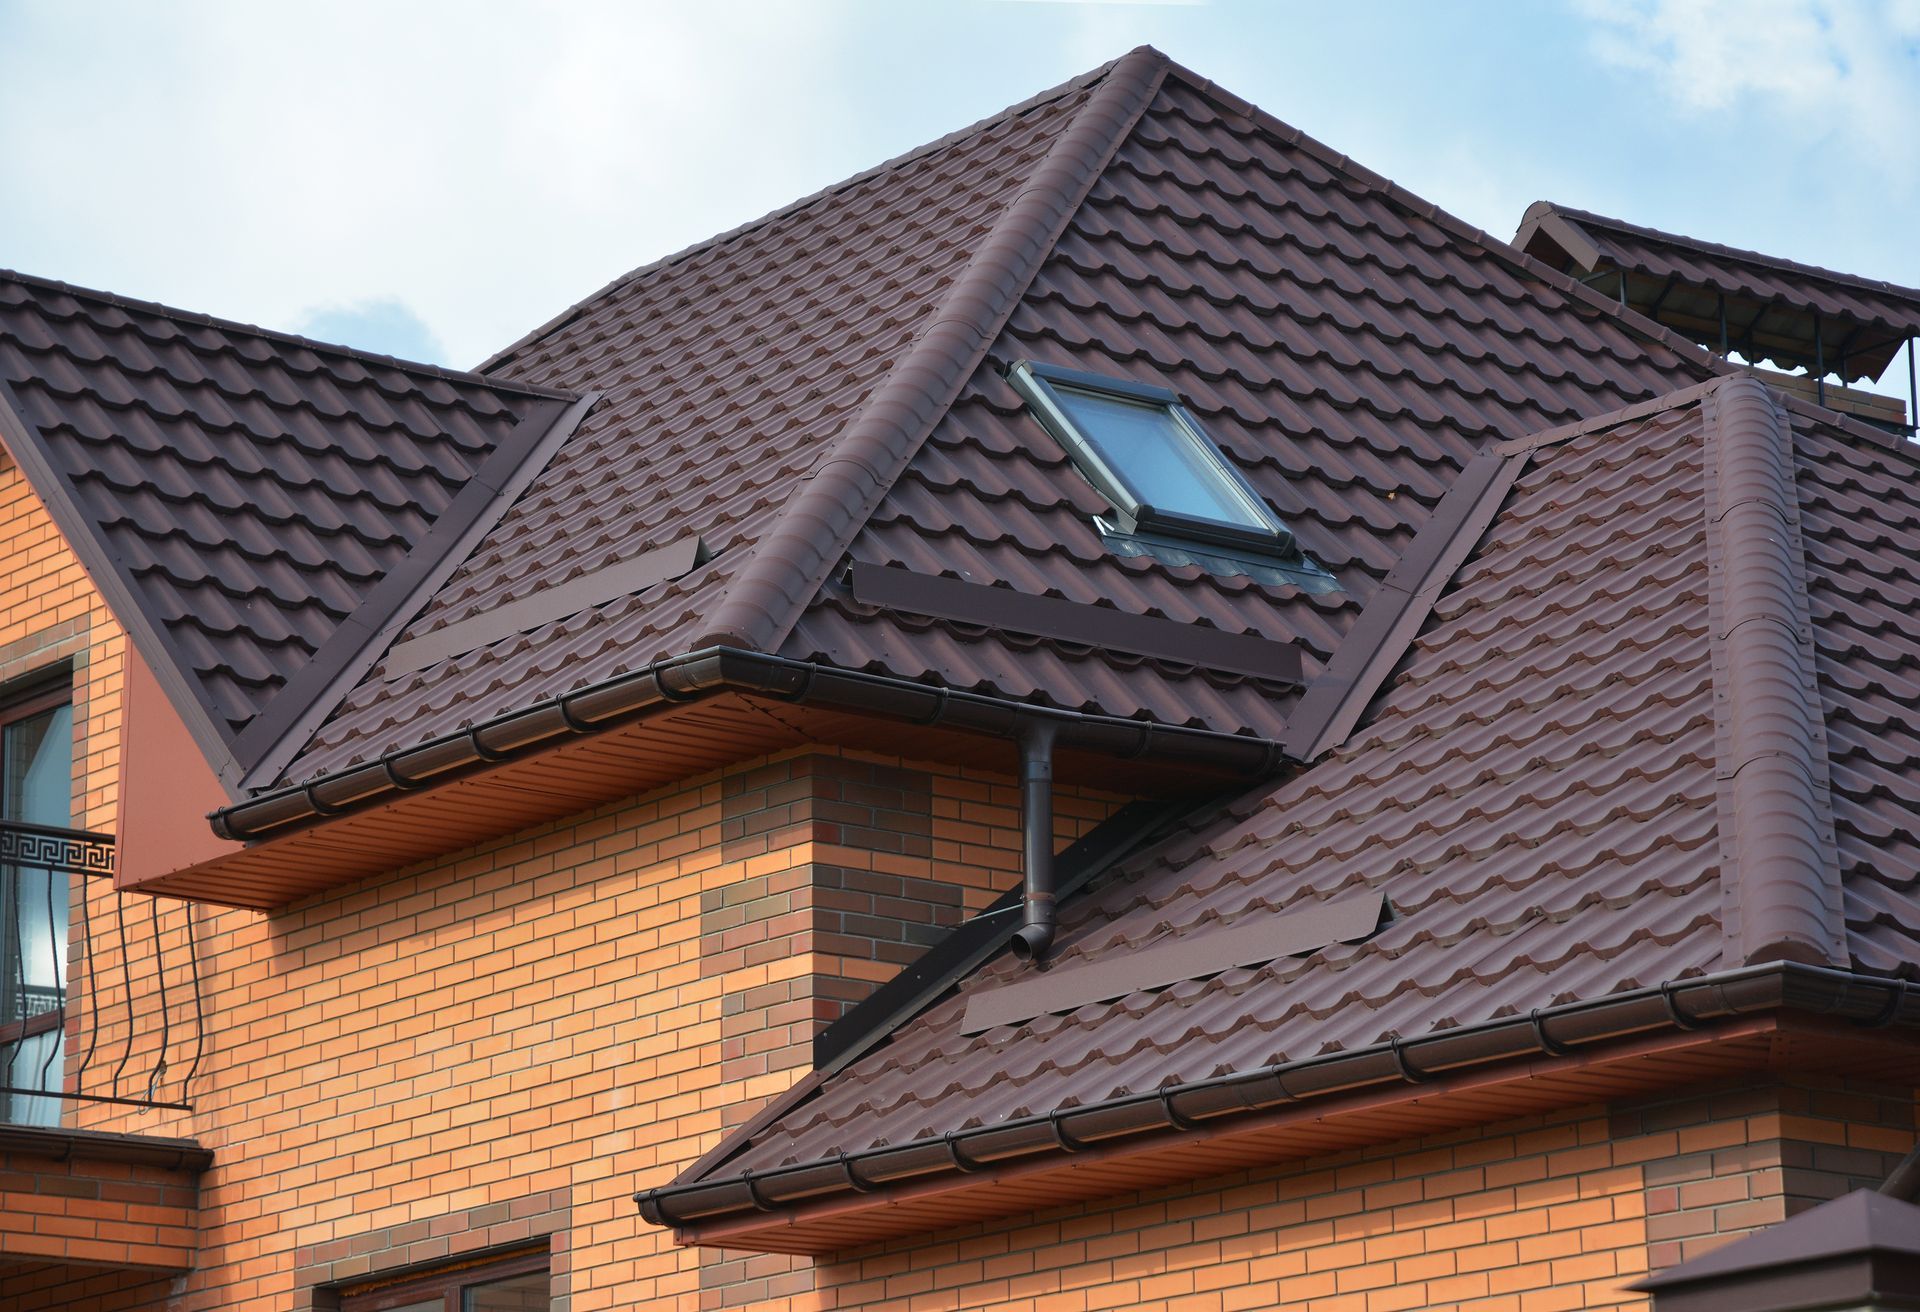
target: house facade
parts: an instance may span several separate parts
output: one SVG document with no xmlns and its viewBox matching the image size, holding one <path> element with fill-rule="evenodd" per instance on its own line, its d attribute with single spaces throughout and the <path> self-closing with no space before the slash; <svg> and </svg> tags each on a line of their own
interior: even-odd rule
<svg viewBox="0 0 1920 1312">
<path fill-rule="evenodd" d="M 1573 1308 L 1641 1305 L 1633 1283 L 1886 1176 L 1916 1144 L 1920 813 L 1920 500 L 1908 410 L 1845 385 L 1883 374 L 1920 332 L 1920 294 L 1542 204 L 1510 244 L 1473 229 L 1144 48 L 966 130 L 615 282 L 467 374 L 405 363 L 19 275 L 0 276 L 0 835 L 8 845 L 0 1135 L 0 1306 L 29 1309 L 1028 1308 Z"/>
</svg>

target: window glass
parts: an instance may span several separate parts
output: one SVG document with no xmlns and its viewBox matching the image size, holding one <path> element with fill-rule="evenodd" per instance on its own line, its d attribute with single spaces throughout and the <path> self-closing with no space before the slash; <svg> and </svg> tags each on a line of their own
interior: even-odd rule
<svg viewBox="0 0 1920 1312">
<path fill-rule="evenodd" d="M 1061 385 L 1055 389 L 1059 404 L 1080 434 L 1092 445 L 1105 463 L 1126 482 L 1142 502 L 1164 512 L 1204 518 L 1267 532 L 1270 526 L 1228 482 L 1228 478 L 1192 432 L 1164 405 L 1141 402 Z"/>
<path fill-rule="evenodd" d="M 545 1253 L 524 1253 L 478 1263 L 418 1274 L 358 1291 L 351 1289 L 341 1292 L 341 1312 L 549 1312 L 552 1306 L 551 1281 Z"/>
<path fill-rule="evenodd" d="M 494 1282 L 466 1290 L 465 1312 L 547 1312 L 551 1305 L 550 1286 L 547 1273 L 539 1272 Z"/>
<path fill-rule="evenodd" d="M 12 1027 L 13 1040 L 0 1046 L 0 1085 L 18 1089 L 58 1089 L 63 1077 L 64 1027 L 56 1022 L 65 997 L 70 876 L 25 866 L 0 866 L 0 1023 Z M 61 827 L 71 825 L 72 731 L 71 706 L 57 705 L 0 725 L 0 818 Z M 62 1105 L 58 1099 L 20 1095 L 0 1095 L 0 1121 L 57 1126 Z"/>
</svg>

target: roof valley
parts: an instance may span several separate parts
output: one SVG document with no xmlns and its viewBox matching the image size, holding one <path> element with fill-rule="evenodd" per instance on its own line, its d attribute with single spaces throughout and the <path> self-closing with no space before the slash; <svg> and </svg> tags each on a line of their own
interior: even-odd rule
<svg viewBox="0 0 1920 1312">
<path fill-rule="evenodd" d="M 1845 965 L 1847 957 L 1826 737 L 1816 671 L 1790 421 L 1769 388 L 1743 377 L 1721 384 L 1704 397 L 1707 477 L 1704 495 L 1709 552 L 1709 624 L 1716 721 L 1716 784 L 1726 965 L 1788 960 L 1820 965 Z"/>
<path fill-rule="evenodd" d="M 914 457 L 993 343 L 1088 192 L 1152 101 L 1169 67 L 1165 56 L 1143 46 L 1118 60 L 1055 141 L 931 314 L 926 328 L 858 411 L 829 454 L 807 479 L 717 604 L 696 646 L 728 645 L 769 652 L 776 649 L 814 598 L 862 526 Z"/>
</svg>

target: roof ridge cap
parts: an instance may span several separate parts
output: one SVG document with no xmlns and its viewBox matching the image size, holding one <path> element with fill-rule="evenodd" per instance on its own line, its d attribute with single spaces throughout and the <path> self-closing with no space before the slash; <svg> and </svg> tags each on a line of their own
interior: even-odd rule
<svg viewBox="0 0 1920 1312">
<path fill-rule="evenodd" d="M 1710 374 L 1726 375 L 1737 369 L 1703 347 L 1589 287 L 1554 270 L 1505 241 L 1470 225 L 1434 203 L 1418 196 L 1249 101 L 1170 59 L 1167 76 L 1175 77 L 1334 170 L 1375 191 L 1396 207 L 1430 221 L 1458 239 L 1477 244 L 1516 273 L 1542 282 L 1574 300 L 1617 319 L 1630 332 L 1664 345 L 1688 362 L 1706 368 Z"/>
<path fill-rule="evenodd" d="M 482 376 L 529 345 L 550 334 L 623 287 L 741 237 L 892 170 L 899 169 L 934 152 L 1095 83 L 1110 73 L 1126 56 L 1121 56 L 974 122 L 823 187 L 754 218 L 627 271 L 562 310 L 474 366 Z"/>
<path fill-rule="evenodd" d="M 1082 201 L 1153 98 L 1169 65 L 1165 57 L 1145 46 L 1117 60 L 1010 200 L 947 292 L 927 314 L 925 327 L 857 411 L 826 455 L 780 512 L 718 603 L 694 645 L 772 651 L 785 637 L 887 488 L 891 487 L 988 350 Z"/>
<path fill-rule="evenodd" d="M 17 270 L 0 268 L 0 282 L 12 281 L 31 288 L 55 292 L 121 309 L 160 316 L 175 322 L 223 330 L 379 366 L 495 390 L 512 391 L 540 399 L 574 400 L 574 392 L 518 381 L 509 376 L 495 376 L 412 360 L 337 343 L 332 343 L 281 330 L 70 283 Z"/>
<path fill-rule="evenodd" d="M 1541 199 L 1529 207 L 1529 215 L 1538 206 L 1569 222 L 1613 229 L 1633 235 L 1650 237 L 1786 271 L 1811 275 L 1831 281 L 1848 283 L 1861 289 L 1893 294 L 1920 301 L 1920 290 L 1901 284 L 1833 269 L 1759 251 L 1661 229 Z"/>
<path fill-rule="evenodd" d="M 1705 508 L 1709 571 L 1709 641 L 1716 712 L 1716 781 L 1725 953 L 1730 962 L 1753 964 L 1779 960 L 1844 967 L 1847 960 L 1825 729 L 1816 677 L 1790 421 L 1769 387 L 1742 376 L 1711 389 L 1705 397 Z"/>
</svg>

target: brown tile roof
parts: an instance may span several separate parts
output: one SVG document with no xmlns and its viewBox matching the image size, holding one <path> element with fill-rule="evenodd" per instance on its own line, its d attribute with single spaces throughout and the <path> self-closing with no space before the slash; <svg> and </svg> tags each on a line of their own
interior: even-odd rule
<svg viewBox="0 0 1920 1312">
<path fill-rule="evenodd" d="M 287 772 L 288 781 L 346 768 L 704 644 L 723 643 L 1081 711 L 1275 738 L 1298 687 L 1138 654 L 858 605 L 837 577 L 845 559 L 898 566 L 1304 645 L 1312 673 L 1477 445 L 1659 394 L 1712 372 L 1696 349 L 1543 270 L 1146 49 L 969 130 L 616 284 L 501 356 L 498 366 L 545 383 L 606 394 L 577 435 L 405 635 L 409 639 L 693 530 L 714 549 L 712 561 L 682 579 L 413 671 L 373 670 Z M 1346 590 L 1324 595 L 1112 555 L 1088 521 L 1104 504 L 1021 407 L 1000 374 L 1026 356 L 1175 385 Z"/>
<path fill-rule="evenodd" d="M 0 272 L 0 432 L 231 788 L 323 687 L 322 673 L 360 672 L 352 662 L 378 634 L 380 615 L 423 587 L 464 526 L 499 507 L 514 475 L 567 408 L 568 394 L 402 362 L 16 274 Z"/>
<path fill-rule="evenodd" d="M 1920 334 L 1920 290 L 1666 232 L 1541 200 L 1528 208 L 1512 244 L 1575 276 L 1618 270 L 1632 275 L 1627 298 L 1633 306 L 1717 349 L 1719 338 L 1719 296 L 1727 299 L 1729 345 L 1755 361 L 1771 359 L 1786 369 L 1813 368 L 1818 357 L 1845 380 L 1879 377 L 1902 342 Z M 1819 348 L 1814 344 L 1816 320 L 1824 338 Z M 1613 279 L 1598 284 L 1612 291 Z"/>
<path fill-rule="evenodd" d="M 683 1177 L 652 1214 L 677 1221 L 751 1206 L 737 1180 L 752 1170 L 760 1203 L 782 1206 L 781 1181 L 842 1153 L 876 1155 L 963 1135 L 963 1160 L 978 1168 L 996 1127 L 1274 1068 L 1295 1070 L 1406 1040 L 1403 1069 L 1415 1070 L 1415 1045 L 1500 1020 L 1773 963 L 1920 979 L 1913 846 L 1920 829 L 1920 754 L 1910 726 L 1920 717 L 1920 635 L 1900 619 L 1920 596 L 1920 502 L 1913 449 L 1737 378 L 1677 392 L 1664 409 L 1648 407 L 1492 448 L 1511 482 L 1464 483 L 1429 531 L 1444 541 L 1491 491 L 1499 512 L 1441 590 L 1382 589 L 1387 610 L 1420 617 L 1392 678 L 1372 700 L 1361 727 L 1292 779 L 1256 790 L 1067 903 L 1049 973 L 1068 997 L 1067 972 L 1371 890 L 1385 893 L 1394 916 L 1374 937 L 968 1034 L 969 999 L 1034 975 L 1003 953 L 895 1034 Z M 868 1185 L 889 1172 L 873 1157 Z"/>
<path fill-rule="evenodd" d="M 809 530 L 825 541 L 846 528 L 820 518 L 848 515 L 838 496 L 796 497 L 847 458 L 836 440 L 880 404 L 897 370 L 973 270 L 1014 276 L 980 257 L 1055 150 L 1079 145 L 1067 136 L 1110 84 L 1105 68 L 706 244 L 628 275 L 497 357 L 492 367 L 552 385 L 602 391 L 606 399 L 404 635 L 411 639 L 695 530 L 713 550 L 711 562 L 676 581 L 394 678 L 378 667 L 320 732 L 288 777 L 333 770 L 705 644 L 720 625 L 737 644 L 766 619 L 729 620 L 727 601 L 772 566 L 757 548 Z"/>
</svg>

